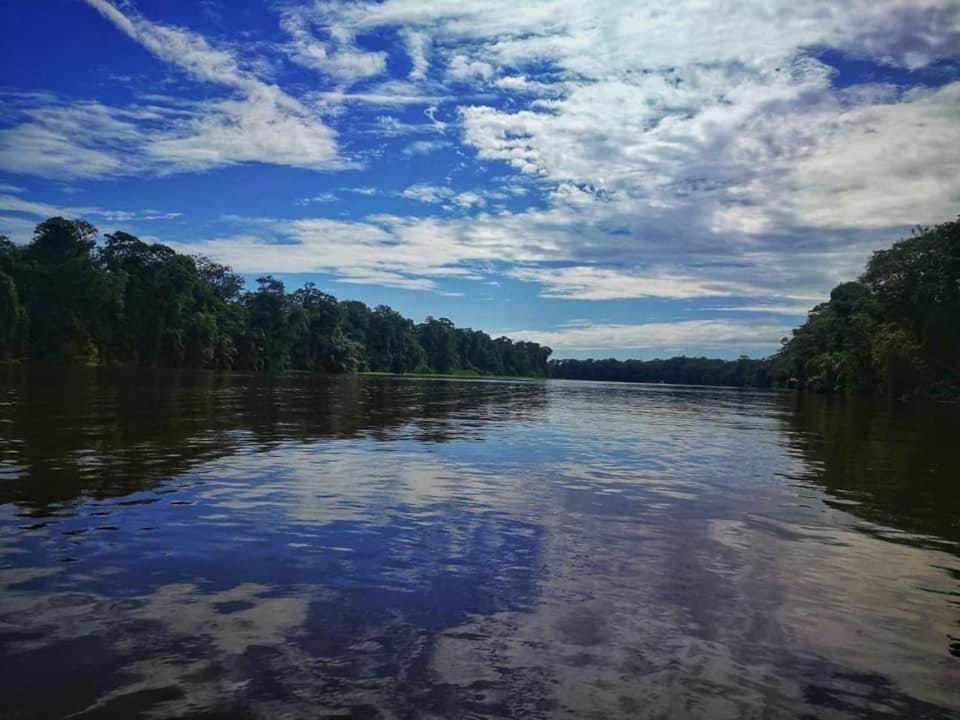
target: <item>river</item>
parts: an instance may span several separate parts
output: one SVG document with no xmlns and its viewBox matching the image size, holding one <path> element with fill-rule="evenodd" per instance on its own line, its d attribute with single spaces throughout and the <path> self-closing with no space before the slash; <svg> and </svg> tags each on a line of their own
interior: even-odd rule
<svg viewBox="0 0 960 720">
<path fill-rule="evenodd" d="M 0 368 L 0 718 L 573 718 L 951 718 L 960 710 L 960 407 L 910 405 L 732 389 L 545 381 L 462 381 L 128 370 Z"/>
</svg>

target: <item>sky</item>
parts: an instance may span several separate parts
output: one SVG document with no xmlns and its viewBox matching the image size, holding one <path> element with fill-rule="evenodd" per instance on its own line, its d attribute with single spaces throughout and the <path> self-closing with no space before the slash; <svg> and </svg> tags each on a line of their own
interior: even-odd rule
<svg viewBox="0 0 960 720">
<path fill-rule="evenodd" d="M 380 2 L 249 0 L 33 0 L 0 4 L 0 233 L 27 243 L 37 222 L 56 214 L 87 219 L 104 232 L 120 230 L 227 263 L 249 280 L 272 273 L 292 290 L 309 280 L 340 298 L 390 305 L 418 322 L 429 314 L 499 335 L 547 343 L 558 357 L 766 356 L 837 283 L 857 277 L 871 254 L 920 226 L 951 220 L 960 213 L 960 0 L 743 1 L 609 0 L 384 0 Z"/>
</svg>

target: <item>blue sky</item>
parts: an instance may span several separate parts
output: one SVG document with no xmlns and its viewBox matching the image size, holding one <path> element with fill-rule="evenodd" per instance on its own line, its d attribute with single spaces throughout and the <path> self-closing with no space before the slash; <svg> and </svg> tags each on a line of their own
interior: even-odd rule
<svg viewBox="0 0 960 720">
<path fill-rule="evenodd" d="M 914 226 L 953 219 L 960 204 L 960 2 L 916 0 L 690 3 L 557 0 L 491 0 L 348 2 L 39 0 L 0 4 L 0 232 L 25 243 L 37 222 L 53 213 L 88 219 L 105 232 L 121 229 L 229 263 L 250 279 L 271 272 L 292 288 L 310 280 L 339 297 L 391 305 L 410 317 L 447 316 L 459 325 L 548 343 L 559 357 L 647 357 L 686 354 L 765 356 L 835 284 L 858 275 L 872 250 L 887 246 Z"/>
</svg>

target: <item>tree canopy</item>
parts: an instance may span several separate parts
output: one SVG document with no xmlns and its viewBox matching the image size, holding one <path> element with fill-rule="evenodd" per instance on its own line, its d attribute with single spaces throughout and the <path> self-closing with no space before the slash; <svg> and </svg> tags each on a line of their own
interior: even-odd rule
<svg viewBox="0 0 960 720">
<path fill-rule="evenodd" d="M 775 384 L 817 391 L 880 394 L 899 396 L 921 388 L 940 389 L 960 385 L 960 222 L 956 221 L 929 228 L 918 228 L 911 237 L 896 242 L 890 249 L 875 251 L 858 281 L 843 283 L 832 290 L 829 301 L 812 308 L 805 323 L 784 340 L 781 349 L 771 360 L 770 375 Z"/>
<path fill-rule="evenodd" d="M 183 255 L 160 243 L 149 244 L 126 232 L 109 233 L 99 245 L 97 230 L 87 222 L 56 217 L 39 224 L 30 243 L 21 247 L 0 236 L 0 359 L 79 364 L 262 370 L 301 370 L 340 373 L 361 371 L 466 373 L 546 376 L 550 348 L 504 337 L 495 339 L 481 331 L 455 327 L 451 320 L 430 318 L 418 325 L 384 304 L 372 309 L 358 301 L 341 301 L 310 284 L 289 293 L 279 279 L 268 275 L 257 279 L 257 288 L 245 291 L 243 279 L 227 267 L 204 257 Z"/>
</svg>

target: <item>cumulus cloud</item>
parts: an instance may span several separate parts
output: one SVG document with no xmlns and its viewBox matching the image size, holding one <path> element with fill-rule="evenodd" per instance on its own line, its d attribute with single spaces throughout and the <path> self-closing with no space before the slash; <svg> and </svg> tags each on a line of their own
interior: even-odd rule
<svg viewBox="0 0 960 720">
<path fill-rule="evenodd" d="M 481 206 L 486 204 L 486 200 L 479 194 L 472 191 L 466 191 L 455 195 L 454 200 L 456 205 L 462 208 L 470 208 L 476 206 Z"/>
<path fill-rule="evenodd" d="M 494 69 L 492 65 L 486 62 L 477 60 L 473 60 L 463 55 L 455 55 L 450 61 L 447 71 L 448 76 L 456 80 L 463 81 L 467 81 L 475 79 L 488 80 L 494 76 Z"/>
<path fill-rule="evenodd" d="M 913 90 L 881 85 L 837 88 L 834 69 L 817 58 L 822 49 L 892 67 L 918 69 L 960 48 L 960 4 L 925 0 L 774 2 L 692 6 L 664 1 L 639 4 L 609 0 L 586 4 L 570 0 L 524 3 L 471 0 L 440 5 L 390 0 L 377 4 L 327 3 L 324 11 L 355 33 L 400 26 L 406 33 L 427 32 L 446 63 L 448 80 L 501 90 L 499 102 L 463 102 L 459 110 L 464 140 L 484 160 L 505 162 L 542 185 L 556 186 L 547 211 L 504 214 L 495 220 L 502 227 L 551 238 L 569 260 L 620 267 L 616 276 L 605 274 L 595 285 L 575 282 L 570 270 L 538 269 L 524 277 L 544 284 L 545 294 L 560 297 L 644 296 L 648 288 L 660 293 L 748 292 L 808 297 L 826 291 L 833 282 L 857 274 L 871 249 L 913 225 L 951 218 L 960 199 L 960 124 L 960 82 Z"/>
</svg>

